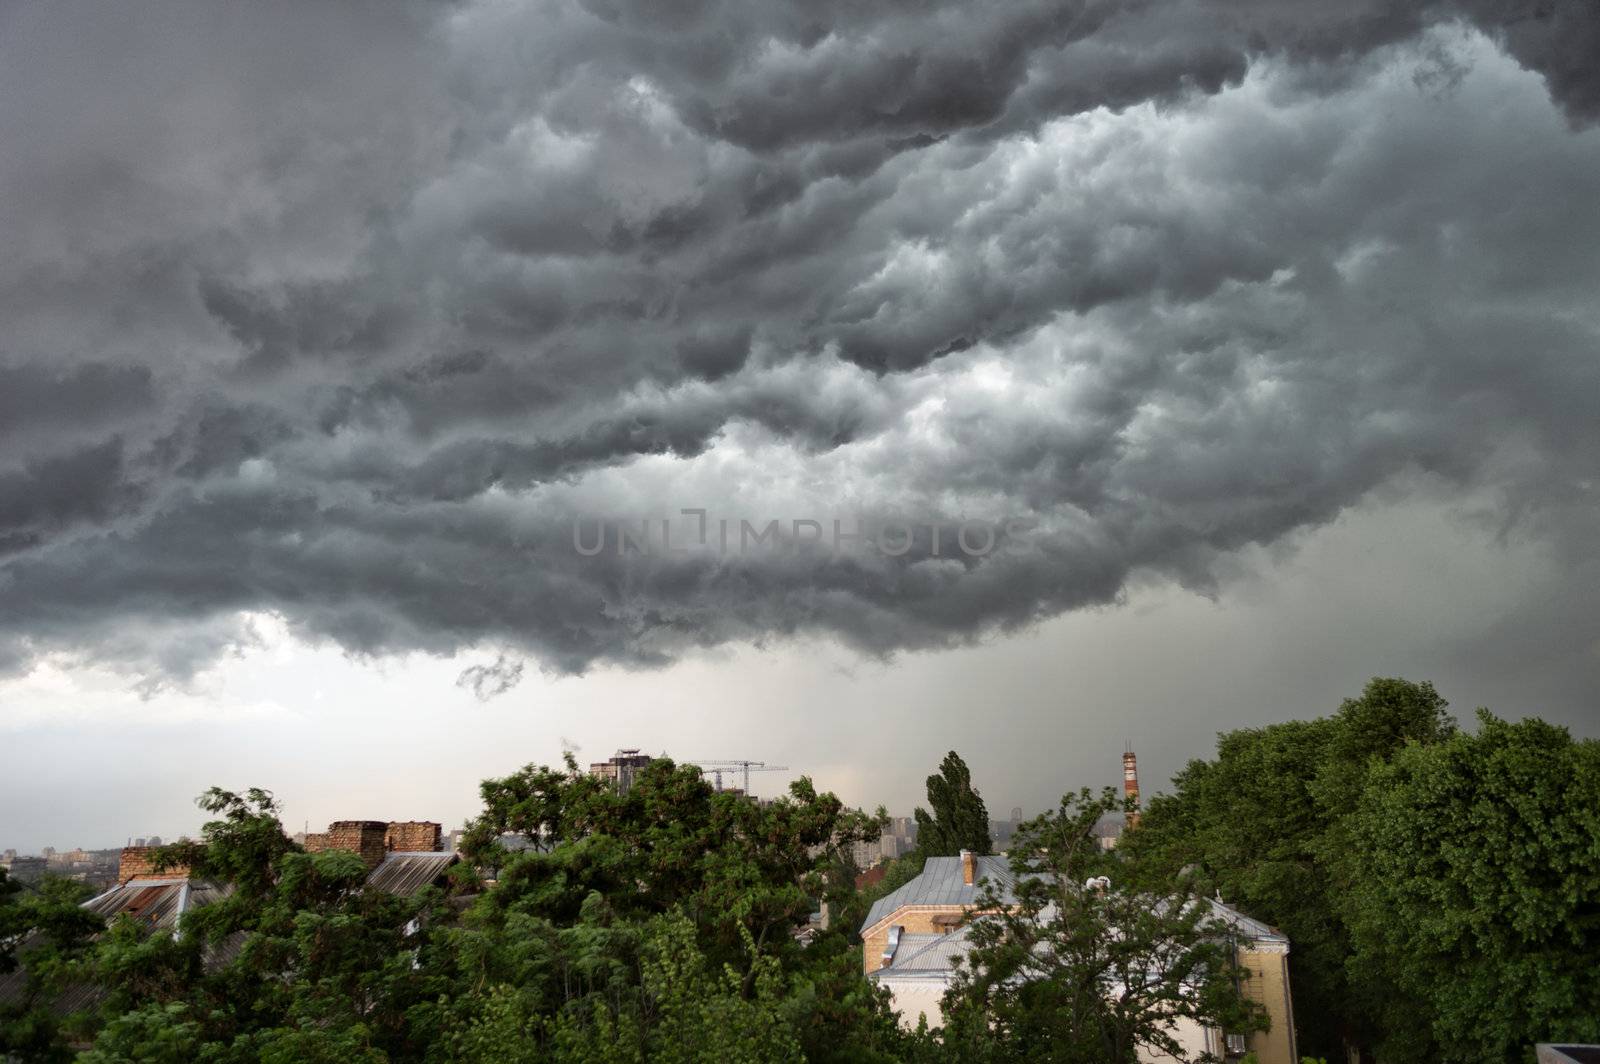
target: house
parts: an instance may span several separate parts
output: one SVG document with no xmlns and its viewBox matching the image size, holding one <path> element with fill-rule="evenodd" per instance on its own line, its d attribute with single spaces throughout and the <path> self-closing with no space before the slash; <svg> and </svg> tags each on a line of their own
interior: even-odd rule
<svg viewBox="0 0 1600 1064">
<path fill-rule="evenodd" d="M 83 903 L 82 907 L 108 922 L 124 915 L 151 931 L 177 932 L 183 918 L 197 908 L 230 894 L 232 887 L 190 877 L 189 870 L 181 866 L 155 871 L 152 861 L 153 847 L 125 847 L 119 859 L 118 884 Z M 49 1000 L 49 1008 L 59 1017 L 96 1007 L 108 993 L 92 983 L 73 983 Z M 29 988 L 28 973 L 20 966 L 0 976 L 0 1004 L 15 1005 L 27 1000 Z M 238 953 L 244 936 L 236 935 L 219 945 L 206 947 L 204 958 L 207 965 L 220 965 Z M 19 942 L 17 952 L 23 955 L 38 939 L 32 933 Z"/>
<path fill-rule="evenodd" d="M 449 868 L 460 860 L 454 852 L 439 850 L 440 825 L 430 822 L 341 821 L 331 824 L 328 832 L 307 836 L 307 849 L 313 852 L 340 849 L 356 852 L 368 864 L 366 887 L 408 898 L 430 885 L 443 885 Z M 230 894 L 233 887 L 192 877 L 188 869 L 180 866 L 157 870 L 154 864 L 155 846 L 128 846 L 120 852 L 117 885 L 83 903 L 83 907 L 108 922 L 125 915 L 152 931 L 178 932 L 187 913 Z M 95 1006 L 106 994 L 93 984 L 74 984 L 51 1000 L 52 1011 L 63 1016 Z M 27 999 L 29 975 L 20 967 L 0 976 L 0 1004 L 17 1004 Z M 216 946 L 207 945 L 203 959 L 210 969 L 226 964 L 242 949 L 246 936 L 238 931 Z M 21 954 L 33 940 L 32 935 L 18 946 Z"/>
<path fill-rule="evenodd" d="M 866 976 L 890 988 L 903 1024 L 911 1028 L 925 1015 L 931 1028 L 943 1025 L 940 1001 L 953 975 L 953 958 L 966 952 L 964 927 L 985 885 L 993 883 L 1002 902 L 1009 901 L 1014 880 L 1009 860 L 1004 856 L 979 855 L 964 850 L 959 856 L 928 857 L 921 873 L 871 905 L 861 930 Z"/>
<path fill-rule="evenodd" d="M 982 913 L 974 908 L 985 886 L 992 884 L 1001 906 L 1014 899 L 1015 877 L 1007 858 L 964 852 L 957 857 L 930 857 L 919 875 L 872 905 L 860 931 L 864 946 L 863 966 L 867 978 L 887 988 L 903 1025 L 914 1028 L 923 1017 L 933 1029 L 943 1024 L 942 998 L 954 981 L 956 962 L 970 951 L 969 922 Z M 1245 992 L 1264 1007 L 1271 1025 L 1267 1032 L 1232 1037 L 1194 1023 L 1180 1024 L 1172 1036 L 1197 1055 L 1203 1051 L 1234 1060 L 1253 1050 L 1261 1064 L 1295 1064 L 1297 1059 L 1288 976 L 1289 941 L 1282 933 L 1227 906 L 1219 900 L 1208 901 L 1214 916 L 1229 928 L 1239 964 L 1250 975 Z M 1144 1053 L 1140 1058 L 1155 1064 L 1166 1058 Z"/>
</svg>

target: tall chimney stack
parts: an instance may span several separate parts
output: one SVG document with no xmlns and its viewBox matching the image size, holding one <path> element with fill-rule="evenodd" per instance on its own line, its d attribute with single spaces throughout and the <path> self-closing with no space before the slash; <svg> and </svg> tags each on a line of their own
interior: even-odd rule
<svg viewBox="0 0 1600 1064">
<path fill-rule="evenodd" d="M 976 856 L 973 851 L 963 849 L 960 854 L 963 881 L 964 885 L 974 885 L 976 877 Z"/>
<path fill-rule="evenodd" d="M 1123 755 L 1124 789 L 1125 797 L 1131 806 L 1126 815 L 1127 828 L 1134 828 L 1138 826 L 1140 818 L 1140 798 L 1137 771 L 1136 755 L 1130 748 Z"/>
</svg>

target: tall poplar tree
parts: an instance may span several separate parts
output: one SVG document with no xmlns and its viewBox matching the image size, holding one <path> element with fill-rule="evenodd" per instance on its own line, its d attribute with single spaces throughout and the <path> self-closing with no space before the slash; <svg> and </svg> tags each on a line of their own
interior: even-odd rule
<svg viewBox="0 0 1600 1064">
<path fill-rule="evenodd" d="M 949 751 L 942 761 L 938 772 L 926 779 L 927 797 L 933 813 L 917 808 L 914 814 L 918 830 L 918 848 L 923 856 L 953 856 L 964 850 L 986 855 L 992 848 L 987 809 L 978 791 L 973 787 L 968 766 L 955 751 Z"/>
</svg>

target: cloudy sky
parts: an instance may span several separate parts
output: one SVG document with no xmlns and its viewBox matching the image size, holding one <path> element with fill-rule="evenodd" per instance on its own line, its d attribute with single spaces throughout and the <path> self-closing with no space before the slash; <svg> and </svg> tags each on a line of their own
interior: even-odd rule
<svg viewBox="0 0 1600 1064">
<path fill-rule="evenodd" d="M 1375 673 L 1433 679 L 1461 712 L 1481 703 L 1600 735 L 1600 17 L 1593 0 L 1314 3 L 1250 0 L 801 3 L 718 0 L 383 3 L 18 3 L 0 9 L 0 847 L 97 845 L 194 828 L 193 796 L 211 783 L 276 789 L 291 821 L 469 816 L 477 779 L 576 747 L 585 761 L 624 747 L 789 765 L 756 785 L 769 794 L 801 770 L 852 801 L 906 812 L 944 749 L 962 750 L 997 815 L 1115 778 L 1124 741 L 1135 744 L 1151 790 L 1223 729 L 1327 712 Z"/>
</svg>

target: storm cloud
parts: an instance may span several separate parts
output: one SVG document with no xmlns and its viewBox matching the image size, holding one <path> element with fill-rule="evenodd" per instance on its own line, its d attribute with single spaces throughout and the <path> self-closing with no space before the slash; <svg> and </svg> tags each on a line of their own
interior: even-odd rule
<svg viewBox="0 0 1600 1064">
<path fill-rule="evenodd" d="M 1600 129 L 1600 9 L 1588 1 L 1326 4 L 1238 0 L 879 4 L 592 1 L 588 3 L 145 5 L 10 5 L 0 17 L 0 669 L 21 670 L 46 655 L 108 663 L 158 685 L 251 641 L 251 615 L 278 614 L 300 635 L 364 655 L 490 647 L 497 661 L 461 681 L 485 698 L 517 682 L 523 655 L 554 671 L 664 663 L 691 648 L 821 633 L 873 654 L 950 645 L 1119 598 L 1135 577 L 1217 589 L 1235 551 L 1282 542 L 1418 471 L 1473 497 L 1496 493 L 1498 521 L 1523 523 L 1576 557 L 1593 553 L 1600 456 Z M 574 524 L 683 521 L 685 509 L 728 520 L 912 525 L 909 550 L 578 551 Z M 982 553 L 935 547 L 963 522 L 1019 528 Z"/>
</svg>

